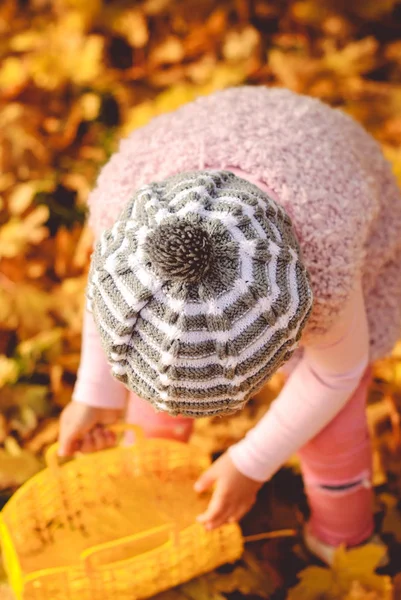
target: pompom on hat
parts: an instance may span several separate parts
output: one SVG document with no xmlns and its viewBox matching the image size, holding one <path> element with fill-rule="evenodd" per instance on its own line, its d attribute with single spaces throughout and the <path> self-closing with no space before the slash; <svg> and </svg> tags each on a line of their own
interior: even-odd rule
<svg viewBox="0 0 401 600">
<path fill-rule="evenodd" d="M 135 193 L 112 228 L 104 231 L 94 250 L 87 292 L 89 309 L 92 313 L 114 376 L 141 397 L 151 402 L 157 410 L 194 417 L 228 414 L 241 409 L 249 399 L 294 352 L 311 310 L 313 298 L 308 274 L 289 217 L 281 207 L 257 187 L 229 172 L 215 170 L 185 173 L 143 187 Z"/>
</svg>

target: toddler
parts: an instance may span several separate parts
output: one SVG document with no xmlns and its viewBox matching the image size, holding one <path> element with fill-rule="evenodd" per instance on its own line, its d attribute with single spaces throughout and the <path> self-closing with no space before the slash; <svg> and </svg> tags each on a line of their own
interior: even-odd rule
<svg viewBox="0 0 401 600">
<path fill-rule="evenodd" d="M 140 425 L 148 435 L 188 441 L 195 417 L 230 414 L 241 409 L 274 372 L 286 365 L 286 385 L 261 421 L 202 475 L 195 486 L 198 493 L 215 486 L 210 504 L 199 520 L 209 529 L 240 518 L 251 508 L 259 488 L 295 453 L 299 454 L 311 515 L 304 537 L 309 550 L 329 564 L 338 545 L 356 546 L 373 536 L 371 453 L 365 410 L 372 361 L 389 353 L 399 335 L 401 320 L 401 199 L 393 174 L 378 145 L 351 117 L 311 98 L 278 88 L 238 87 L 201 98 L 133 132 L 102 170 L 89 200 L 91 224 L 97 237 L 88 283 L 81 363 L 72 402 L 66 408 L 61 418 L 60 453 L 89 452 L 113 445 L 114 437 L 106 428 L 124 413 L 128 422 Z"/>
</svg>

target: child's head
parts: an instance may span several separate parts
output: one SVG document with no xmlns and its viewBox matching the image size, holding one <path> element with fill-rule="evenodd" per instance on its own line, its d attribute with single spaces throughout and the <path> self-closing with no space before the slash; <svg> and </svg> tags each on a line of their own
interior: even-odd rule
<svg viewBox="0 0 401 600">
<path fill-rule="evenodd" d="M 311 309 L 312 294 L 309 280 L 289 218 L 282 208 L 254 185 L 225 170 L 184 173 L 146 186 L 135 193 L 112 228 L 104 232 L 95 248 L 88 285 L 88 305 L 93 314 L 114 376 L 161 411 L 195 417 L 230 413 L 242 408 L 249 399 L 293 353 Z"/>
</svg>

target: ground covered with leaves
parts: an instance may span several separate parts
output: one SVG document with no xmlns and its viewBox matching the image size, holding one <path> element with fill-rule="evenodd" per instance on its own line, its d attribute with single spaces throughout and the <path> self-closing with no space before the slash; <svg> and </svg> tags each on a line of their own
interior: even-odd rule
<svg viewBox="0 0 401 600">
<path fill-rule="evenodd" d="M 69 401 L 79 361 L 81 321 L 86 275 L 92 235 L 85 224 L 85 201 L 99 167 L 115 149 L 118 139 L 162 112 L 170 111 L 201 94 L 241 83 L 284 86 L 319 98 L 352 114 L 379 140 L 401 182 L 401 3 L 396 0 L 248 0 L 114 0 L 2 0 L 0 7 L 0 397 L 0 497 L 2 505 L 19 486 L 43 466 L 43 450 L 57 438 L 59 411 Z M 380 556 L 371 546 L 348 553 L 340 550 L 332 570 L 316 565 L 301 547 L 299 532 L 308 513 L 295 459 L 262 489 L 257 504 L 243 524 L 245 536 L 278 531 L 270 538 L 248 543 L 243 560 L 160 596 L 159 600 L 228 600 L 260 598 L 378 600 L 401 596 L 401 486 L 401 445 L 399 419 L 401 404 L 401 346 L 392 357 L 377 365 L 368 411 L 374 446 L 377 526 L 390 549 L 390 566 L 375 575 Z M 242 414 L 231 418 L 199 421 L 193 442 L 217 454 L 239 439 L 260 418 L 282 383 L 276 376 L 266 393 L 254 400 Z M 1 600 L 12 597 L 5 582 L 0 584 Z"/>
</svg>

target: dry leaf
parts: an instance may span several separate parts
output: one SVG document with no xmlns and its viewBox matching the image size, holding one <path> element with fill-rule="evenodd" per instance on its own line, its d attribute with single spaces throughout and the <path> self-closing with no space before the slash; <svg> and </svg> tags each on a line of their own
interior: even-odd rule
<svg viewBox="0 0 401 600">
<path fill-rule="evenodd" d="M 42 467 L 40 461 L 31 453 L 25 450 L 18 456 L 13 456 L 0 448 L 0 490 L 10 488 L 15 488 L 23 484 L 28 479 L 38 472 Z"/>
<path fill-rule="evenodd" d="M 396 539 L 401 545 L 401 512 L 398 506 L 398 501 L 396 497 L 390 494 L 380 494 L 380 500 L 385 506 L 385 513 L 384 518 L 382 524 L 382 529 L 383 533 L 392 534 Z"/>
<path fill-rule="evenodd" d="M 350 594 L 356 585 L 365 589 L 367 593 L 374 592 L 379 600 L 392 600 L 392 589 L 390 577 L 377 575 L 375 571 L 381 560 L 385 555 L 385 549 L 375 545 L 365 545 L 365 546 L 347 551 L 343 547 L 337 550 L 332 568 L 314 567 L 308 567 L 299 574 L 300 582 L 296 587 L 290 590 L 287 600 L 319 600 L 324 597 L 330 600 L 341 600 L 346 597 L 351 598 Z"/>
<path fill-rule="evenodd" d="M 29 207 L 32 201 L 37 190 L 36 184 L 32 182 L 27 183 L 23 183 L 16 186 L 12 192 L 9 197 L 8 203 L 8 207 L 10 214 L 15 216 L 20 215 Z"/>
<path fill-rule="evenodd" d="M 348 77 L 366 72 L 372 69 L 375 64 L 375 55 L 378 50 L 379 46 L 378 42 L 372 37 L 367 38 L 350 43 L 342 49 L 338 51 L 334 51 L 326 55 L 324 61 L 324 65 L 336 74 Z"/>
<path fill-rule="evenodd" d="M 28 244 L 37 244 L 44 240 L 48 235 L 48 229 L 43 226 L 47 221 L 49 217 L 49 210 L 47 206 L 42 205 L 35 208 L 28 216 L 23 219 L 16 218 L 12 218 L 0 228 L 0 257 L 14 257 L 24 252 Z"/>
<path fill-rule="evenodd" d="M 149 33 L 147 20 L 142 10 L 132 9 L 116 15 L 113 25 L 114 30 L 124 36 L 131 45 L 135 48 L 142 48 L 147 44 L 149 37 Z"/>
<path fill-rule="evenodd" d="M 27 80 L 27 70 L 24 64 L 19 58 L 9 57 L 3 63 L 0 69 L 0 92 L 8 97 L 17 94 L 24 86 Z"/>
<path fill-rule="evenodd" d="M 19 370 L 18 363 L 14 360 L 7 357 L 3 355 L 0 355 L 0 388 L 8 384 L 12 384 L 16 382 L 18 378 L 19 374 Z"/>
<path fill-rule="evenodd" d="M 245 596 L 252 595 L 261 598 L 270 598 L 273 592 L 275 587 L 269 575 L 263 571 L 261 567 L 257 569 L 252 569 L 246 564 L 241 564 L 229 573 L 225 574 L 215 572 L 206 577 L 210 587 L 215 593 L 230 594 L 235 592 L 239 592 Z"/>
<path fill-rule="evenodd" d="M 229 31 L 226 36 L 223 48 L 223 54 L 227 61 L 241 61 L 250 58 L 254 53 L 260 41 L 260 34 L 254 27 L 249 26 L 241 31 Z"/>
</svg>

